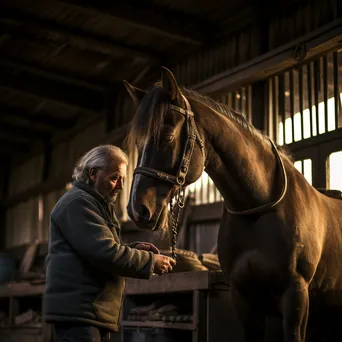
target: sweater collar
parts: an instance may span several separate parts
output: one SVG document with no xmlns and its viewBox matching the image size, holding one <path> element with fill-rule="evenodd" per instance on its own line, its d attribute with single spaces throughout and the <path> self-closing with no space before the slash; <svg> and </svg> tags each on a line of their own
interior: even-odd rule
<svg viewBox="0 0 342 342">
<path fill-rule="evenodd" d="M 103 202 L 107 207 L 109 204 L 103 196 L 97 191 L 94 188 L 87 184 L 79 182 L 80 181 L 74 181 L 72 184 L 85 191 L 94 197 L 101 202 Z"/>
<path fill-rule="evenodd" d="M 77 187 L 85 191 L 91 195 L 101 203 L 103 207 L 107 210 L 111 217 L 115 222 L 119 229 L 120 225 L 119 221 L 117 218 L 114 209 L 114 205 L 108 202 L 101 194 L 88 184 L 82 183 L 78 181 L 74 181 L 72 184 Z"/>
</svg>

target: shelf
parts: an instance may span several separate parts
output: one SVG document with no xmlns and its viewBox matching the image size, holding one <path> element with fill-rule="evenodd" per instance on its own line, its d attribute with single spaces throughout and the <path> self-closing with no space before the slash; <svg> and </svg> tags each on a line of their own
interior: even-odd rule
<svg viewBox="0 0 342 342">
<path fill-rule="evenodd" d="M 181 292 L 199 290 L 209 290 L 217 286 L 230 288 L 221 271 L 196 271 L 192 272 L 183 272 L 166 274 L 162 276 L 153 275 L 149 280 L 147 280 L 132 278 L 126 278 L 126 286 L 125 295 L 174 292 Z M 0 286 L 0 298 L 33 296 L 38 295 L 43 295 L 45 291 L 45 283 L 39 284 L 32 284 L 29 282 L 14 282 Z"/>
<path fill-rule="evenodd" d="M 161 293 L 165 294 L 167 292 L 181 292 L 199 290 L 209 290 L 219 285 L 229 289 L 229 286 L 224 277 L 223 273 L 220 271 L 194 271 L 192 272 L 187 272 L 171 273 L 160 276 L 153 276 L 148 280 L 129 278 L 126 279 L 126 284 L 125 295 L 144 294 Z"/>
<path fill-rule="evenodd" d="M 3 285 L 0 286 L 0 298 L 13 297 L 22 297 L 40 295 L 44 294 L 45 290 L 45 283 L 42 284 L 34 285 L 28 282 L 12 282 L 14 283 L 10 283 Z"/>
<path fill-rule="evenodd" d="M 5 326 L 0 327 L 0 329 L 40 329 L 42 328 L 42 324 L 25 324 L 21 325 L 17 325 Z"/>
<path fill-rule="evenodd" d="M 185 323 L 171 322 L 151 321 L 132 321 L 125 320 L 121 321 L 120 325 L 124 327 L 142 327 L 163 328 L 172 329 L 185 330 L 195 330 L 196 328 L 196 324 L 194 323 Z"/>
</svg>

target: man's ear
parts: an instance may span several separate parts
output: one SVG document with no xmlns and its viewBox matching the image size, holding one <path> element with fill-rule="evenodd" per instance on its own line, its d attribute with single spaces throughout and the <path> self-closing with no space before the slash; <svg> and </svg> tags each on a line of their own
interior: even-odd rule
<svg viewBox="0 0 342 342">
<path fill-rule="evenodd" d="M 89 177 L 93 183 L 95 182 L 97 177 L 98 171 L 96 168 L 90 168 L 89 173 Z"/>
</svg>

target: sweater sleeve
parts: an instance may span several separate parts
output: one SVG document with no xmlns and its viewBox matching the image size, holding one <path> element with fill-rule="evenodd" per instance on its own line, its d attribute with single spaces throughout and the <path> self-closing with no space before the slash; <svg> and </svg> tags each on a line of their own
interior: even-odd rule
<svg viewBox="0 0 342 342">
<path fill-rule="evenodd" d="M 81 257 L 98 267 L 110 273 L 126 277 L 141 278 L 149 279 L 152 274 L 154 266 L 154 256 L 152 252 L 134 249 L 116 242 L 112 233 L 106 222 L 101 215 L 100 211 L 94 202 L 87 198 L 81 197 L 72 200 L 60 215 L 56 218 L 56 222 L 65 237 L 69 243 Z"/>
</svg>

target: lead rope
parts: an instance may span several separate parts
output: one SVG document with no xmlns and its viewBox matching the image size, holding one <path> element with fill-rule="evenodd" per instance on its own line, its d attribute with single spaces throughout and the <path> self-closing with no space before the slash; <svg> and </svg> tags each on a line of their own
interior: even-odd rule
<svg viewBox="0 0 342 342">
<path fill-rule="evenodd" d="M 184 207 L 185 190 L 184 187 L 178 187 L 176 195 L 176 200 L 178 208 L 177 213 L 174 213 L 174 207 L 172 202 L 172 198 L 171 197 L 170 204 L 170 220 L 172 232 L 172 240 L 171 253 L 171 257 L 176 261 L 177 257 L 176 253 L 177 233 L 178 233 L 177 229 L 181 211 Z"/>
</svg>

